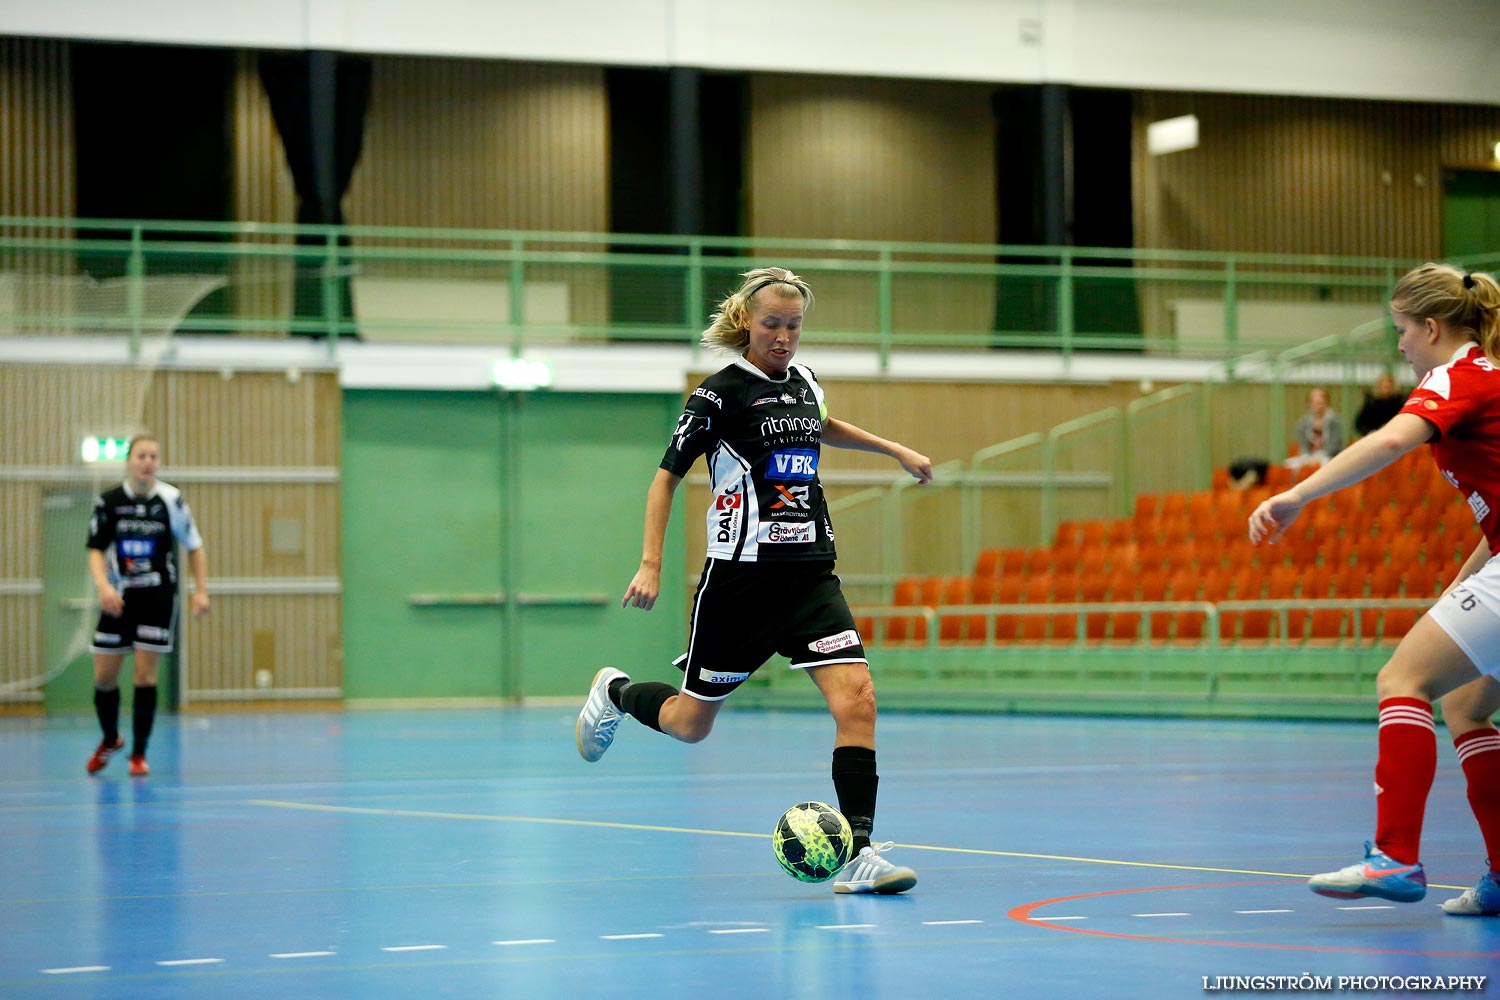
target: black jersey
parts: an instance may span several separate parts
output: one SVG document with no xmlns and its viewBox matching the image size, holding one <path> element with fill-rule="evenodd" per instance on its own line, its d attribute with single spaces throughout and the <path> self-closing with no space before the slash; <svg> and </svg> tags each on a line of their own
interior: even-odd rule
<svg viewBox="0 0 1500 1000">
<path fill-rule="evenodd" d="M 835 553 L 833 532 L 818 474 L 821 435 L 826 413 L 822 389 L 811 370 L 800 364 L 791 365 L 784 380 L 773 380 L 748 361 L 740 359 L 701 382 L 687 402 L 660 467 L 678 476 L 685 476 L 699 455 L 706 456 L 713 495 L 707 513 L 707 557 L 744 562 L 792 560 L 833 560 Z"/>
<path fill-rule="evenodd" d="M 175 543 L 180 541 L 188 552 L 201 547 L 202 541 L 183 497 L 176 488 L 158 481 L 146 496 L 137 496 L 123 483 L 101 494 L 95 501 L 87 547 L 105 552 L 109 579 L 116 589 L 162 587 L 176 589 Z"/>
</svg>

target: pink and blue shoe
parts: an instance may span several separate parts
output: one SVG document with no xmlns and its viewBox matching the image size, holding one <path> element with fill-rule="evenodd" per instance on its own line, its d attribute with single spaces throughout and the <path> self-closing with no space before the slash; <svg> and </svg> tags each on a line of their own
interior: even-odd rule
<svg viewBox="0 0 1500 1000">
<path fill-rule="evenodd" d="M 1425 873 L 1420 863 L 1405 864 L 1395 860 L 1366 841 L 1364 860 L 1334 872 L 1315 875 L 1309 879 L 1308 886 L 1314 893 L 1340 899 L 1375 897 L 1401 902 L 1415 902 L 1424 898 L 1427 890 Z"/>
</svg>

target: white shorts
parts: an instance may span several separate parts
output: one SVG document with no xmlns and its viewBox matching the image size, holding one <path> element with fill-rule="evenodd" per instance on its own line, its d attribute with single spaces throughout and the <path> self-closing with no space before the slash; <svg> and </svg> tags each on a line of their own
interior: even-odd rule
<svg viewBox="0 0 1500 1000">
<path fill-rule="evenodd" d="M 1481 673 L 1500 679 L 1500 556 L 1494 556 L 1483 565 L 1479 571 L 1467 578 L 1434 605 L 1427 613 L 1454 641 L 1465 653 Z"/>
</svg>

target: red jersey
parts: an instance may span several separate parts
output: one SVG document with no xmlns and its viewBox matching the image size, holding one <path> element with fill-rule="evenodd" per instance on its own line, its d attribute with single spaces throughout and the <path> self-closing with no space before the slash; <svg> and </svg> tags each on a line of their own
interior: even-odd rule
<svg viewBox="0 0 1500 1000">
<path fill-rule="evenodd" d="M 1435 427 L 1439 435 L 1429 444 L 1440 473 L 1459 490 L 1469 505 L 1488 542 L 1492 554 L 1500 554 L 1500 373 L 1477 344 L 1471 343 L 1457 351 L 1447 363 L 1430 371 L 1413 391 L 1402 410 L 1422 417 Z"/>
</svg>

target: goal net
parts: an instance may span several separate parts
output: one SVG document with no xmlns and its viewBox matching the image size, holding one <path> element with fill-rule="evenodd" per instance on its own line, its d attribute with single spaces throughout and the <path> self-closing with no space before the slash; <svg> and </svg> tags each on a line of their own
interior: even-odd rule
<svg viewBox="0 0 1500 1000">
<path fill-rule="evenodd" d="M 123 477 L 123 457 L 113 445 L 150 428 L 150 405 L 155 375 L 183 318 L 227 280 L 223 276 L 180 274 L 160 277 L 97 279 L 79 275 L 0 273 L 0 547 L 6 554 L 0 574 L 0 702 L 41 701 L 44 686 L 86 655 L 99 611 L 83 548 L 94 496 Z"/>
</svg>

